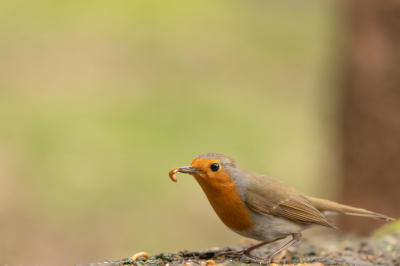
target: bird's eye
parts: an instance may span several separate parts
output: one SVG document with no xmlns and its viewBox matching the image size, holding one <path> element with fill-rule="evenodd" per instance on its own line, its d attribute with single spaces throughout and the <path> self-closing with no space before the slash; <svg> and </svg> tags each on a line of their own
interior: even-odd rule
<svg viewBox="0 0 400 266">
<path fill-rule="evenodd" d="M 217 172 L 220 168 L 220 165 L 217 163 L 215 163 L 211 165 L 210 168 L 213 172 Z"/>
</svg>

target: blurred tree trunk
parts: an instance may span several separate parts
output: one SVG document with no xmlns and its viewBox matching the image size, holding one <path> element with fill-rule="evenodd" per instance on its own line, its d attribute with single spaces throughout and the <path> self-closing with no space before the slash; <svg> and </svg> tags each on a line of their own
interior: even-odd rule
<svg viewBox="0 0 400 266">
<path fill-rule="evenodd" d="M 396 218 L 400 218 L 400 0 L 354 0 L 344 2 L 347 8 L 349 27 L 346 60 L 342 121 L 343 158 L 342 203 L 360 207 Z M 346 216 L 341 222 L 341 229 L 361 234 L 368 234 L 383 223 L 376 220 Z"/>
</svg>

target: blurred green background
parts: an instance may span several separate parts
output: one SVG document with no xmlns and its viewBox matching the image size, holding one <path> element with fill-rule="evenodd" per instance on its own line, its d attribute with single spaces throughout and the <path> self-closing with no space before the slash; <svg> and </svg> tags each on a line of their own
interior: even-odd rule
<svg viewBox="0 0 400 266">
<path fill-rule="evenodd" d="M 122 259 L 142 250 L 151 254 L 185 249 L 194 250 L 240 243 L 240 237 L 226 228 L 214 213 L 205 196 L 193 178 L 178 174 L 178 183 L 171 182 L 167 172 L 174 167 L 186 165 L 195 157 L 206 152 L 225 153 L 247 168 L 277 178 L 310 195 L 335 199 L 338 174 L 336 132 L 337 108 L 336 75 L 342 27 L 340 6 L 333 1 L 268 1 L 212 0 L 190 1 L 173 0 L 165 1 L 20 1 L 0 1 L 0 264 L 70 265 L 112 259 Z"/>
</svg>

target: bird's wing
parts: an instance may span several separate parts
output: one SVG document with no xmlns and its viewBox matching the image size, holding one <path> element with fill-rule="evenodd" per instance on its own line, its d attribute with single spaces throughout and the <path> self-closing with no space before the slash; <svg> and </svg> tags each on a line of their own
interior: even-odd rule
<svg viewBox="0 0 400 266">
<path fill-rule="evenodd" d="M 309 200 L 296 190 L 277 180 L 261 175 L 254 173 L 254 178 L 247 184 L 244 203 L 252 210 L 258 213 L 266 215 L 272 215 L 278 217 L 282 217 L 295 222 L 312 225 L 320 225 L 337 229 L 337 228 L 328 221 L 312 204 Z"/>
</svg>

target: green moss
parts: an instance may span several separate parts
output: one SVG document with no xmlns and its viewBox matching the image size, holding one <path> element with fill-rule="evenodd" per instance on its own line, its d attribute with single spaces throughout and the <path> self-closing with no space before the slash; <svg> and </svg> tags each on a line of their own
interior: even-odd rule
<svg viewBox="0 0 400 266">
<path fill-rule="evenodd" d="M 373 236 L 376 238 L 380 238 L 391 234 L 400 234 L 400 220 L 397 220 L 387 223 L 375 231 Z"/>
</svg>

